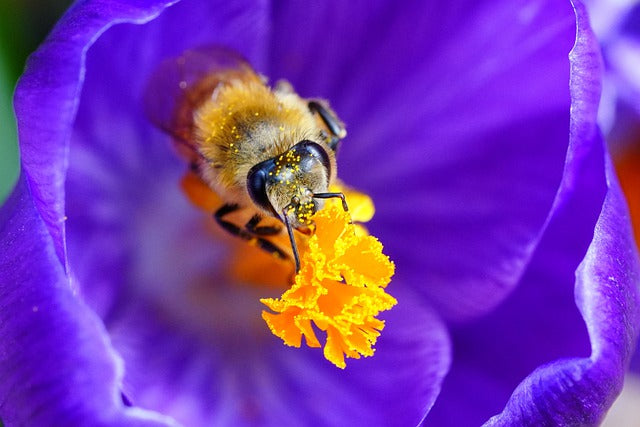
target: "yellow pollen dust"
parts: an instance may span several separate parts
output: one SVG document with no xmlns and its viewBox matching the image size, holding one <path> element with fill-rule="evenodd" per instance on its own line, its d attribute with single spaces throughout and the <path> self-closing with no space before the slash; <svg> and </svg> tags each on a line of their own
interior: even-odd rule
<svg viewBox="0 0 640 427">
<path fill-rule="evenodd" d="M 312 217 L 315 227 L 315 232 L 300 249 L 301 253 L 301 267 L 294 280 L 294 284 L 278 299 L 260 299 L 273 312 L 263 311 L 262 316 L 272 332 L 283 340 L 286 345 L 300 347 L 303 335 L 308 347 L 322 347 L 316 335 L 316 329 L 327 332 L 324 350 L 324 357 L 340 368 L 346 368 L 345 356 L 357 359 L 361 356 L 373 356 L 374 346 L 385 322 L 376 318 L 380 312 L 390 310 L 398 301 L 384 291 L 394 272 L 395 266 L 382 251 L 382 245 L 375 237 L 356 232 L 356 227 L 352 224 L 350 215 L 335 205 L 329 205 Z"/>
</svg>

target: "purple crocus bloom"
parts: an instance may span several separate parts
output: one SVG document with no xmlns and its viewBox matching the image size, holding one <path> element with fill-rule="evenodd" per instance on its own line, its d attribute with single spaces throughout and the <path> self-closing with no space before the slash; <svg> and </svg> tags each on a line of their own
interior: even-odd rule
<svg viewBox="0 0 640 427">
<path fill-rule="evenodd" d="M 601 73 L 598 46 L 581 3 L 534 0 L 513 1 L 320 3 L 189 0 L 85 0 L 73 6 L 30 60 L 15 94 L 23 173 L 0 214 L 0 416 L 6 425 L 155 425 L 418 425 L 557 425 L 596 425 L 619 392 L 640 325 L 638 255 L 630 233 L 627 210 L 596 123 Z M 206 233 L 203 215 L 190 206 L 177 184 L 186 166 L 173 154 L 168 138 L 151 125 L 142 112 L 143 90 L 157 64 L 190 48 L 213 44 L 226 46 L 246 56 L 257 70 L 273 79 L 287 78 L 301 95 L 328 98 L 350 130 L 338 158 L 342 180 L 372 195 L 378 209 L 370 228 L 396 263 L 397 273 L 388 290 L 398 299 L 372 357 L 350 362 L 344 372 L 325 361 L 316 349 L 285 347 L 261 322 L 259 298 L 269 296 L 269 289 L 229 282 L 229 250 Z"/>
</svg>

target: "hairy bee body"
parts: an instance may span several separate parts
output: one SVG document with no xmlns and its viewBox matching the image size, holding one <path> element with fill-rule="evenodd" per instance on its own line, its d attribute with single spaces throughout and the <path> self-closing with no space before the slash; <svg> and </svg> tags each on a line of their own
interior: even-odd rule
<svg viewBox="0 0 640 427">
<path fill-rule="evenodd" d="M 293 92 L 278 89 L 272 90 L 263 83 L 255 74 L 242 80 L 238 79 L 221 83 L 214 91 L 210 98 L 201 105 L 194 113 L 194 141 L 198 150 L 204 158 L 199 162 L 199 174 L 223 199 L 246 206 L 253 205 L 247 189 L 247 176 L 251 168 L 257 164 L 286 152 L 299 142 L 305 140 L 322 141 L 322 133 L 326 132 L 308 107 L 308 102 Z M 331 162 L 330 168 L 331 176 L 326 177 L 329 183 L 335 179 L 336 169 L 334 152 L 327 147 L 327 151 Z"/>
<path fill-rule="evenodd" d="M 264 236 L 268 231 L 272 234 L 281 232 L 281 228 L 257 226 L 262 216 L 267 215 L 274 217 L 286 224 L 297 267 L 299 263 L 292 231 L 308 232 L 313 213 L 323 207 L 324 198 L 341 197 L 345 208 L 344 194 L 327 192 L 336 177 L 335 151 L 339 141 L 347 135 L 344 126 L 325 101 L 300 97 L 286 81 L 280 81 L 273 89 L 268 86 L 264 77 L 258 75 L 246 61 L 234 52 L 216 46 L 184 52 L 180 57 L 164 62 L 150 80 L 145 101 L 147 114 L 153 123 L 173 136 L 179 152 L 186 158 L 201 179 L 226 202 L 215 214 L 215 218 L 224 229 L 247 240 L 257 240 L 265 250 L 287 257 L 280 249 L 274 247 Z M 255 211 L 243 229 L 223 218 L 239 208 Z"/>
</svg>

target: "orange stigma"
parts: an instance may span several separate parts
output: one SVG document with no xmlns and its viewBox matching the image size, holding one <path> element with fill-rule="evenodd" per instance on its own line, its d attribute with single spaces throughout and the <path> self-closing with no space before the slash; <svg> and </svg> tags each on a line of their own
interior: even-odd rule
<svg viewBox="0 0 640 427">
<path fill-rule="evenodd" d="M 314 215 L 315 231 L 301 251 L 301 269 L 295 277 L 293 285 L 278 299 L 264 299 L 260 300 L 274 313 L 263 311 L 262 315 L 272 332 L 283 340 L 285 344 L 300 348 L 302 335 L 309 347 L 321 347 L 314 328 L 326 332 L 326 341 L 324 345 L 324 357 L 340 368 L 346 367 L 345 357 L 358 358 L 375 354 L 373 347 L 384 326 L 384 321 L 377 319 L 378 314 L 393 307 L 398 302 L 384 290 L 394 273 L 394 265 L 382 251 L 382 244 L 374 237 L 358 233 L 348 213 L 332 204 Z"/>
</svg>

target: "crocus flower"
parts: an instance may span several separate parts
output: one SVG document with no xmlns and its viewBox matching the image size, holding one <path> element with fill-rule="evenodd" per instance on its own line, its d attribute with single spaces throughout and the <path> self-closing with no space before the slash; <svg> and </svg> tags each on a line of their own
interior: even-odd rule
<svg viewBox="0 0 640 427">
<path fill-rule="evenodd" d="M 581 3 L 534 1 L 312 3 L 239 1 L 86 0 L 74 4 L 30 61 L 14 95 L 21 151 L 22 176 L 0 215 L 0 416 L 6 425 L 418 425 L 518 425 L 597 424 L 618 394 L 637 335 L 640 315 L 636 285 L 640 275 L 626 207 L 596 123 L 601 73 L 598 47 Z M 338 158 L 341 178 L 373 197 L 377 212 L 369 226 L 397 266 L 390 288 L 398 304 L 382 318 L 387 322 L 373 357 L 351 361 L 343 371 L 332 366 L 314 349 L 286 347 L 272 335 L 260 317 L 260 299 L 280 296 L 269 287 L 236 283 L 229 271 L 235 260 L 228 244 L 213 238 L 204 215 L 190 205 L 178 184 L 186 166 L 174 155 L 167 138 L 150 124 L 141 108 L 144 87 L 157 64 L 188 49 L 214 43 L 240 52 L 265 76 L 288 79 L 301 95 L 327 97 L 350 129 Z"/>
</svg>

